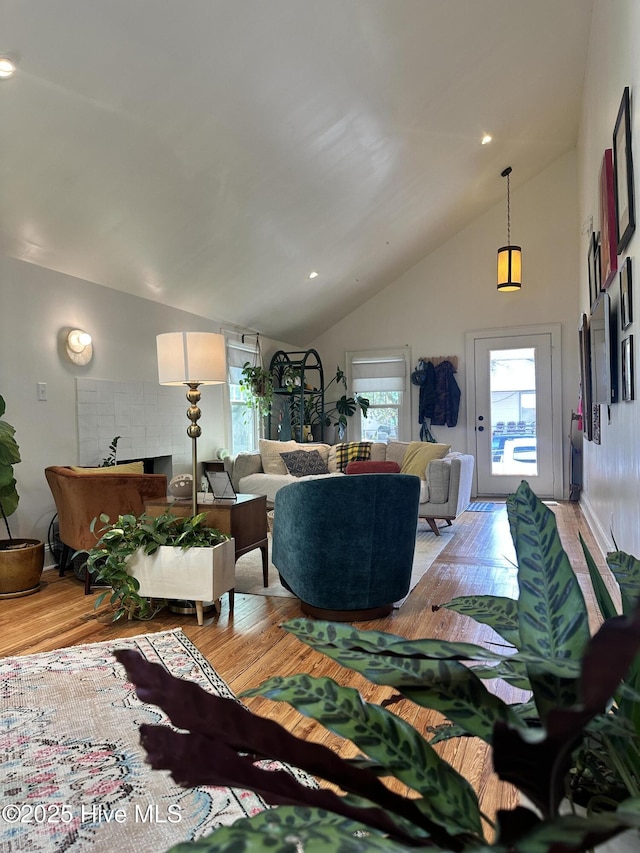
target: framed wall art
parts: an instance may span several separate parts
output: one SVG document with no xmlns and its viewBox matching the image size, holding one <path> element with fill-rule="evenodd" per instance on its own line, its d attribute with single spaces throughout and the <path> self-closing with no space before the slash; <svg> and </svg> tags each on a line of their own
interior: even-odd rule
<svg viewBox="0 0 640 853">
<path fill-rule="evenodd" d="M 625 402 L 634 400 L 635 396 L 634 366 L 633 361 L 633 335 L 629 335 L 622 341 L 621 350 L 622 380 L 622 398 Z"/>
<path fill-rule="evenodd" d="M 592 433 L 592 439 L 594 443 L 600 445 L 601 443 L 601 417 L 600 404 L 592 404 L 592 418 L 593 422 Z"/>
<path fill-rule="evenodd" d="M 599 295 L 601 287 L 600 249 L 600 233 L 592 232 L 589 245 L 588 258 L 589 282 L 590 306 L 593 306 Z"/>
<path fill-rule="evenodd" d="M 632 281 L 631 258 L 627 257 L 621 269 L 619 278 L 620 282 L 620 302 L 621 330 L 627 329 L 631 324 L 633 320 L 632 291 Z"/>
<path fill-rule="evenodd" d="M 582 313 L 578 331 L 580 355 L 581 387 L 581 391 L 583 418 L 583 431 L 586 439 L 591 441 L 593 424 L 590 414 L 592 409 L 591 380 L 590 339 L 588 317 L 586 313 Z"/>
<path fill-rule="evenodd" d="M 617 253 L 622 254 L 628 243 L 635 229 L 635 215 L 631 134 L 630 97 L 629 87 L 625 87 L 616 122 L 613 137 L 614 179 L 616 215 L 617 247 Z"/>
<path fill-rule="evenodd" d="M 605 149 L 600 172 L 600 225 L 601 229 L 600 250 L 601 278 L 601 288 L 606 289 L 614 279 L 617 269 L 617 239 L 613 163 L 613 149 Z"/>
</svg>

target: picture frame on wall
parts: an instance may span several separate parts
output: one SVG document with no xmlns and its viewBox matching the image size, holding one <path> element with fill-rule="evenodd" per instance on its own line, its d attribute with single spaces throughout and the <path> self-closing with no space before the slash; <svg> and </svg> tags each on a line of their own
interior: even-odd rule
<svg viewBox="0 0 640 853">
<path fill-rule="evenodd" d="M 592 405 L 592 418 L 593 422 L 592 433 L 592 439 L 594 443 L 600 445 L 601 443 L 601 417 L 600 404 L 597 403 Z"/>
<path fill-rule="evenodd" d="M 632 262 L 628 256 L 620 271 L 619 279 L 620 283 L 620 304 L 621 330 L 627 329 L 631 324 L 633 320 L 632 291 L 632 272 L 631 268 Z"/>
<path fill-rule="evenodd" d="M 633 335 L 629 335 L 622 341 L 621 348 L 622 384 L 622 399 L 625 401 L 632 401 L 635 397 L 635 387 L 633 357 Z"/>
<path fill-rule="evenodd" d="M 588 257 L 590 307 L 594 304 L 599 295 L 601 288 L 600 284 L 601 282 L 600 274 L 601 274 L 599 245 L 600 243 L 600 234 L 594 231 L 591 235 L 589 246 Z"/>
<path fill-rule="evenodd" d="M 601 275 L 601 288 L 606 289 L 614 279 L 617 271 L 617 241 L 615 195 L 614 188 L 613 155 L 612 149 L 606 149 L 603 156 L 600 173 L 600 224 L 601 228 L 600 251 Z"/>
<path fill-rule="evenodd" d="M 587 314 L 583 313 L 580 320 L 578 331 L 580 356 L 581 388 L 583 419 L 583 432 L 585 437 L 588 441 L 592 441 L 592 430 L 593 424 L 592 419 L 589 415 L 592 407 L 591 382 L 590 345 L 589 323 Z"/>
<path fill-rule="evenodd" d="M 631 140 L 630 92 L 629 87 L 625 87 L 616 120 L 613 137 L 614 181 L 616 216 L 617 250 L 618 255 L 623 253 L 635 229 L 635 215 L 633 171 Z"/>
</svg>

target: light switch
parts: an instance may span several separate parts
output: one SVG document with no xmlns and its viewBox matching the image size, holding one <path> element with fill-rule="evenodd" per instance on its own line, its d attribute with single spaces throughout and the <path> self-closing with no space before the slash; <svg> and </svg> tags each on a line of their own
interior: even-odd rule
<svg viewBox="0 0 640 853">
<path fill-rule="evenodd" d="M 47 401 L 47 384 L 44 382 L 39 382 L 37 385 L 37 397 L 38 401 Z"/>
</svg>

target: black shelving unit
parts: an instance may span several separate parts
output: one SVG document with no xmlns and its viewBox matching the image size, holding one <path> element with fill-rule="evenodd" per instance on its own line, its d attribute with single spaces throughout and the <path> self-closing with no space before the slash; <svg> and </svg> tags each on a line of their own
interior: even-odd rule
<svg viewBox="0 0 640 853">
<path fill-rule="evenodd" d="M 274 394 L 272 409 L 267 421 L 268 438 L 279 440 L 293 439 L 300 442 L 304 440 L 302 427 L 305 423 L 305 403 L 311 401 L 319 417 L 319 423 L 313 424 L 313 441 L 324 441 L 324 374 L 320 356 L 314 348 L 309 350 L 287 352 L 280 350 L 273 354 L 270 364 L 270 372 L 273 380 Z M 295 379 L 295 384 L 287 385 L 287 377 Z"/>
</svg>

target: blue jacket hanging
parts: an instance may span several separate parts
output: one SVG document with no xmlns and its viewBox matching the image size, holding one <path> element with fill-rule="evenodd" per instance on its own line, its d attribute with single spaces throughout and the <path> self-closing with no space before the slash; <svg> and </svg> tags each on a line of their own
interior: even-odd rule
<svg viewBox="0 0 640 853">
<path fill-rule="evenodd" d="M 457 424 L 461 393 L 456 381 L 454 367 L 450 361 L 446 360 L 435 367 L 436 380 L 435 395 L 436 400 L 430 425 L 444 425 L 454 428 Z"/>
<path fill-rule="evenodd" d="M 457 423 L 461 393 L 454 376 L 455 371 L 452 363 L 448 360 L 441 362 L 435 368 L 432 362 L 420 359 L 417 367 L 411 375 L 412 383 L 420 387 L 418 420 L 423 429 L 429 420 L 432 425 L 445 425 L 453 428 Z"/>
</svg>

